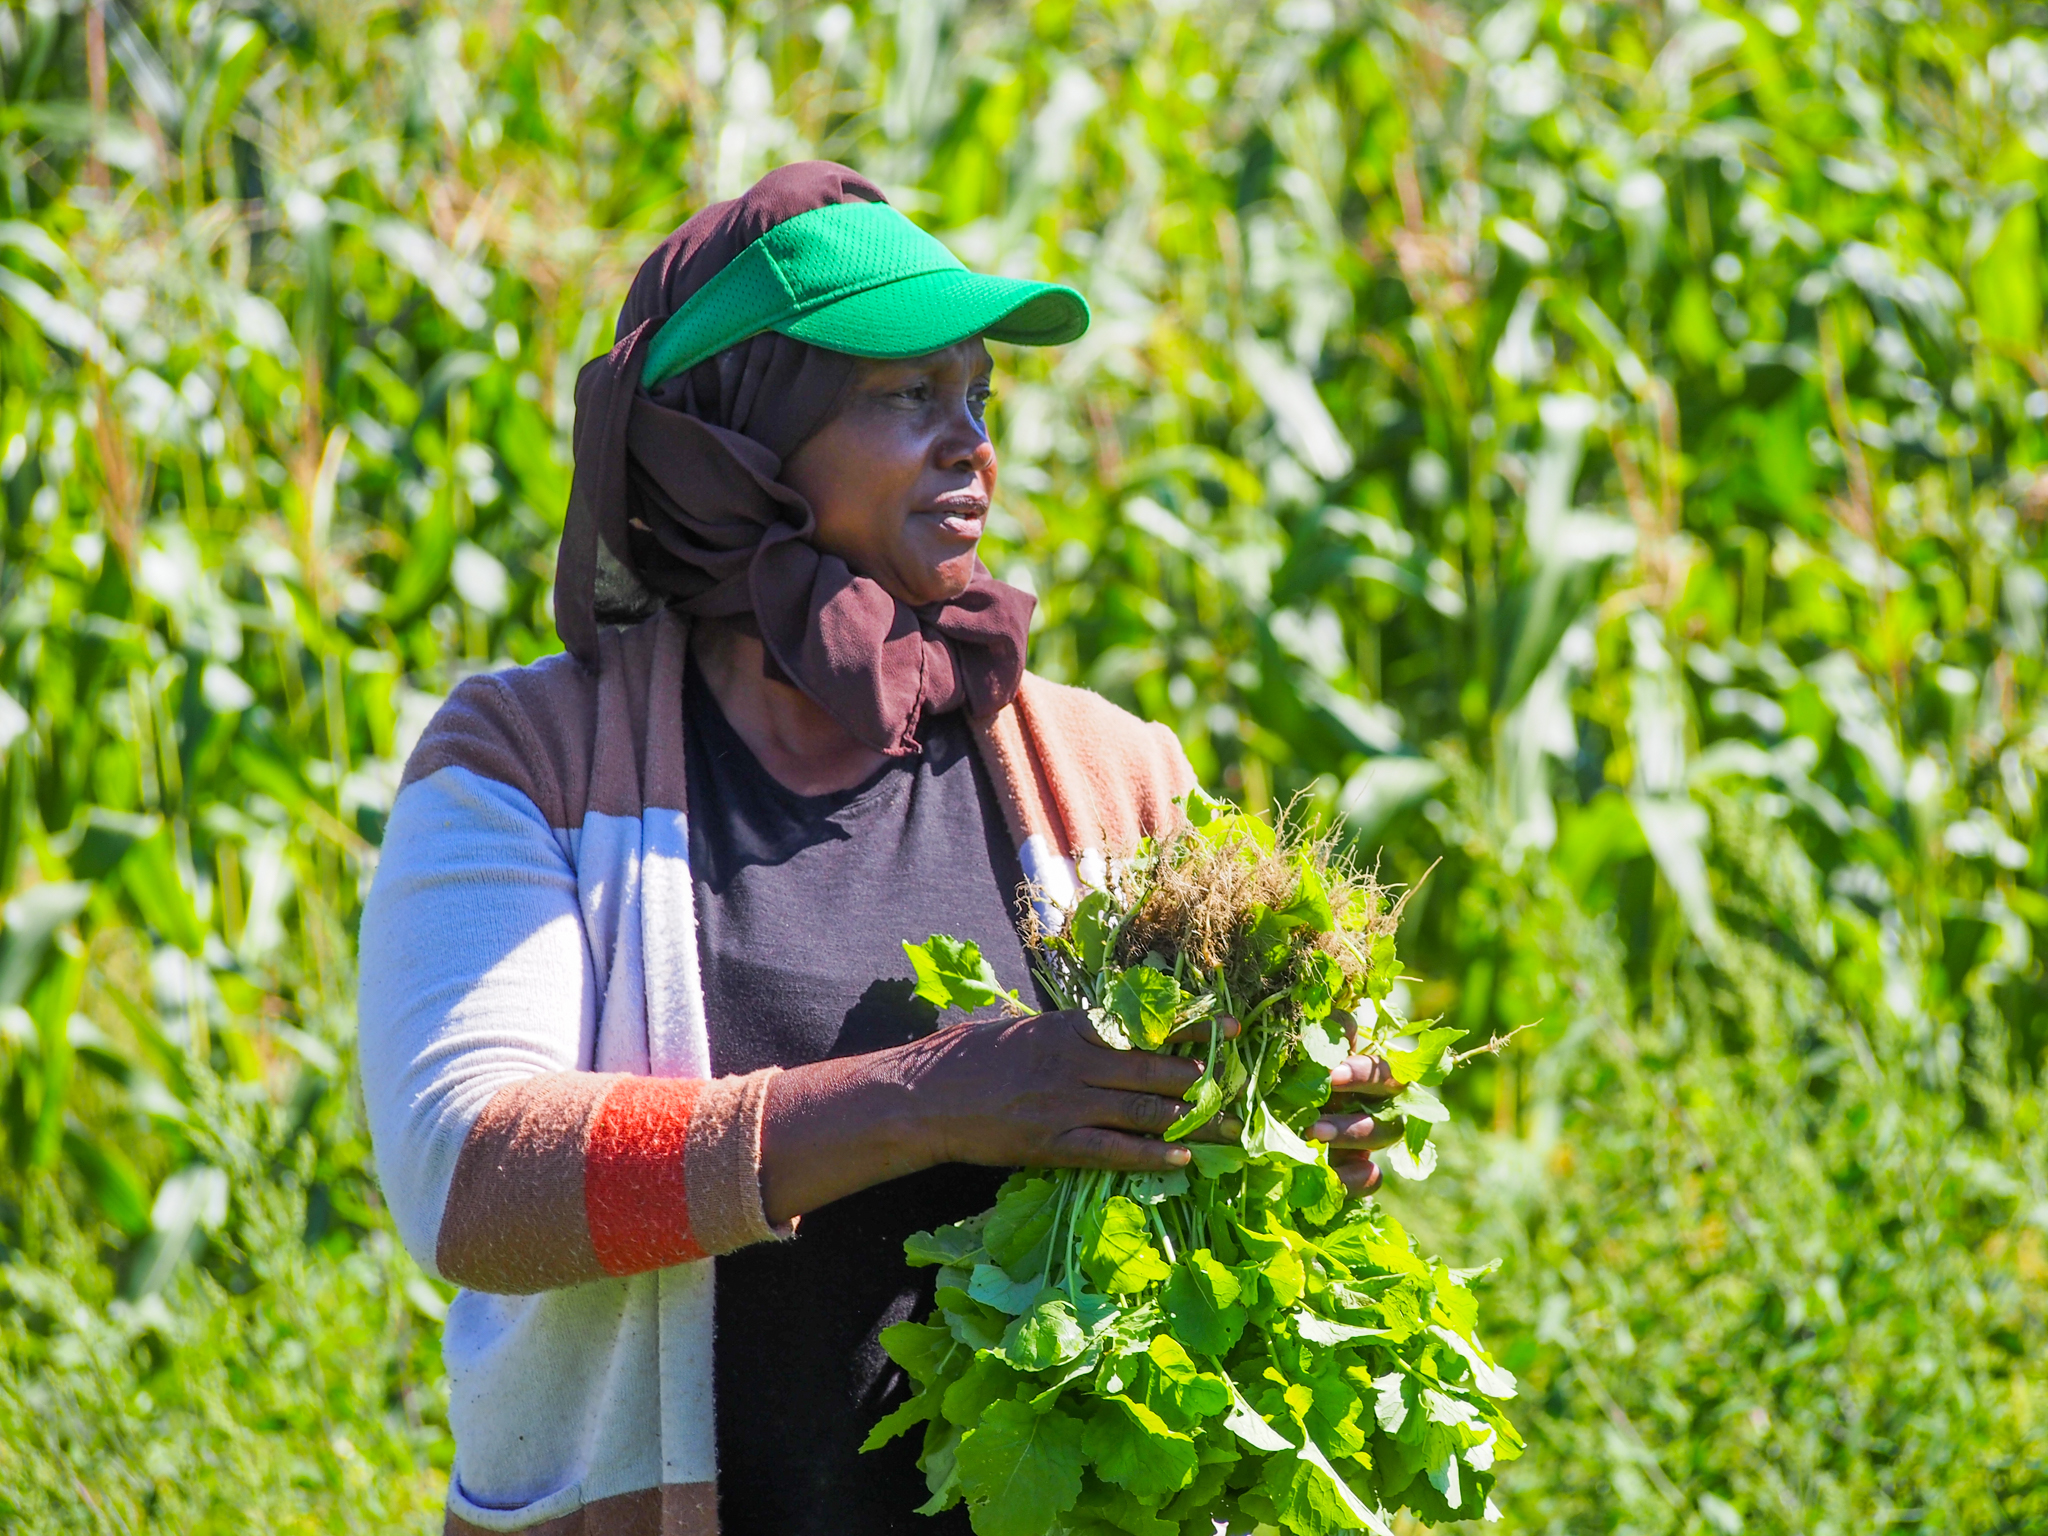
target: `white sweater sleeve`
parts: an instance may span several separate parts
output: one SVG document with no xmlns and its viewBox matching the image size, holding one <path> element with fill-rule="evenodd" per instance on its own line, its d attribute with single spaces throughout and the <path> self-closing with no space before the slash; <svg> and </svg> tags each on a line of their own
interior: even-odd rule
<svg viewBox="0 0 2048 1536">
<path fill-rule="evenodd" d="M 400 1235 L 416 1261 L 433 1273 L 443 1213 L 465 1139 L 494 1093 L 540 1074 L 588 1068 L 596 1025 L 598 992 L 567 844 L 526 794 L 453 765 L 407 785 L 396 799 L 360 930 L 360 1070 L 379 1176 Z"/>
</svg>

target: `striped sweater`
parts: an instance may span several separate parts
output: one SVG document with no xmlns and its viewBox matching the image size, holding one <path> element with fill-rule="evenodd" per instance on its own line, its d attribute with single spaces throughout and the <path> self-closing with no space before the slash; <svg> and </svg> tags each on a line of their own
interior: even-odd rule
<svg viewBox="0 0 2048 1536">
<path fill-rule="evenodd" d="M 361 1073 L 381 1182 L 402 1239 L 423 1267 L 463 1288 L 448 1310 L 444 1345 L 457 1454 L 448 1497 L 447 1530 L 690 1536 L 717 1532 L 711 1258 L 780 1235 L 764 1217 L 759 1186 L 760 1127 L 773 1071 L 714 1078 L 700 983 L 686 811 L 682 704 L 687 623 L 667 614 L 605 634 L 595 674 L 566 656 L 467 680 L 437 715 L 407 765 L 361 925 Z M 1027 675 L 1014 704 L 972 725 L 1026 873 L 1042 900 L 1065 906 L 1115 858 L 1170 827 L 1193 776 L 1170 730 L 1141 722 L 1095 695 Z"/>
</svg>

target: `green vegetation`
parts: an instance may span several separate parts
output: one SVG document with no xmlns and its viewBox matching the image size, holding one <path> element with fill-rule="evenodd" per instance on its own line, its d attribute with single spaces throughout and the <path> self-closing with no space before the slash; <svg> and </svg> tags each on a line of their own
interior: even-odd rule
<svg viewBox="0 0 2048 1536">
<path fill-rule="evenodd" d="M 818 152 L 858 164 L 973 263 L 1075 281 L 1096 305 L 1095 330 L 1059 355 L 1000 359 L 998 571 L 1040 592 L 1035 664 L 1174 724 L 1208 782 L 1257 810 L 1294 798 L 1412 884 L 1400 946 L 1424 977 L 1400 1006 L 1484 1033 L 1541 1019 L 1510 1051 L 1458 1074 L 1438 1172 L 1382 1196 L 1428 1252 L 1506 1258 L 1482 1299 L 1529 1445 L 1494 1493 L 1513 1532 L 2035 1531 L 2048 1524 L 2048 1166 L 2044 645 L 2048 643 L 2048 399 L 2040 199 L 2048 178 L 2048 56 L 2038 4 L 1529 0 L 1477 10 L 1413 0 L 625 5 L 37 3 L 0 9 L 0 1125 L 0 1524 L 25 1530 L 430 1528 L 447 1446 L 431 1325 L 443 1299 L 391 1245 L 351 1093 L 351 930 L 406 742 L 462 670 L 551 649 L 545 590 L 566 486 L 571 389 L 644 249 L 689 211 L 781 160 Z"/>
<path fill-rule="evenodd" d="M 1059 933 L 1034 932 L 1033 966 L 1057 1006 L 1084 1009 L 1101 1042 L 1119 1050 L 1166 1051 L 1205 1063 L 1170 1142 L 1209 1127 L 1183 1169 L 1144 1173 L 1022 1168 L 1008 1178 L 992 1209 L 907 1239 L 909 1262 L 939 1268 L 932 1314 L 883 1329 L 880 1340 L 917 1388 L 873 1429 L 864 1450 L 916 1431 L 933 1514 L 966 1502 L 977 1536 L 1092 1536 L 1263 1527 L 1304 1536 L 1351 1528 L 1391 1536 L 1387 1515 L 1406 1510 L 1431 1524 L 1485 1516 L 1498 1464 L 1519 1457 L 1523 1443 L 1500 1400 L 1516 1395 L 1515 1379 L 1485 1352 L 1471 1282 L 1488 1268 L 1457 1270 L 1417 1252 L 1400 1222 L 1371 1198 L 1351 1198 L 1323 1146 L 1304 1139 L 1331 1096 L 1331 1074 L 1356 1049 L 1384 1055 L 1401 1090 L 1372 1113 L 1405 1124 L 1387 1164 L 1420 1179 L 1436 1163 L 1430 1132 L 1448 1117 L 1438 1089 L 1458 1066 L 1456 1026 L 1415 1029 L 1387 1004 L 1398 974 L 1396 901 L 1319 840 L 1274 827 L 1198 791 L 1187 797 L 1190 830 L 1161 847 L 1148 845 L 1081 901 Z M 941 935 L 905 947 L 923 1000 L 972 1013 L 1006 997 L 977 946 Z M 1228 1014 L 1241 1028 L 1226 1040 L 1217 1022 Z"/>
</svg>

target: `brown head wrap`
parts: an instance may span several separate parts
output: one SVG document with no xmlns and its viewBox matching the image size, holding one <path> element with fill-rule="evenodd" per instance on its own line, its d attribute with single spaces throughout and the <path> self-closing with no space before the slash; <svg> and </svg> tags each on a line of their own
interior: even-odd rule
<svg viewBox="0 0 2048 1536">
<path fill-rule="evenodd" d="M 772 171 L 740 198 L 704 209 L 668 238 L 643 264 L 621 309 L 613 351 L 586 364 L 577 382 L 573 479 L 557 571 L 555 622 L 567 649 L 587 666 L 598 665 L 598 541 L 649 591 L 688 616 L 737 619 L 760 634 L 773 674 L 801 689 L 865 744 L 893 756 L 914 753 L 921 715 L 961 707 L 986 715 L 1009 703 L 1021 682 L 1032 596 L 993 579 L 979 564 L 968 591 L 952 601 L 912 608 L 810 543 L 816 521 L 806 500 L 777 479 L 784 461 L 832 417 L 859 361 L 771 332 L 755 335 L 648 392 L 639 386 L 646 350 L 666 318 L 756 238 L 785 219 L 835 202 L 885 200 L 874 184 L 835 163 L 807 162 Z"/>
</svg>

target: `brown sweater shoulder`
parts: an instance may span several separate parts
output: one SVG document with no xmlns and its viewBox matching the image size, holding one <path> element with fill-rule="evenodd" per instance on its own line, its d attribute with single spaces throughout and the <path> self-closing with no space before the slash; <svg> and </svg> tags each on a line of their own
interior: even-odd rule
<svg viewBox="0 0 2048 1536">
<path fill-rule="evenodd" d="M 436 714 L 406 763 L 403 782 L 408 784 L 453 765 L 514 788 L 529 797 L 555 828 L 580 826 L 587 809 L 637 815 L 640 805 L 619 803 L 643 797 L 630 766 L 642 762 L 647 737 L 651 675 L 664 659 L 657 652 L 677 647 L 661 633 L 661 616 L 631 627 L 602 630 L 603 667 L 594 671 L 562 652 L 526 665 L 477 674 L 461 682 Z M 621 777 L 610 765 L 628 766 L 624 782 Z"/>
<path fill-rule="evenodd" d="M 1060 684 L 1027 672 L 1014 703 L 983 726 L 991 751 L 1003 768 L 1013 798 L 1008 806 L 1019 843 L 1032 834 L 1050 837 L 1061 853 L 1077 858 L 1094 852 L 1115 858 L 1131 852 L 1144 837 L 1164 835 L 1178 825 L 1182 814 L 1174 802 L 1195 785 L 1195 775 L 1177 738 L 1167 726 L 1144 721 L 1093 691 Z"/>
</svg>

